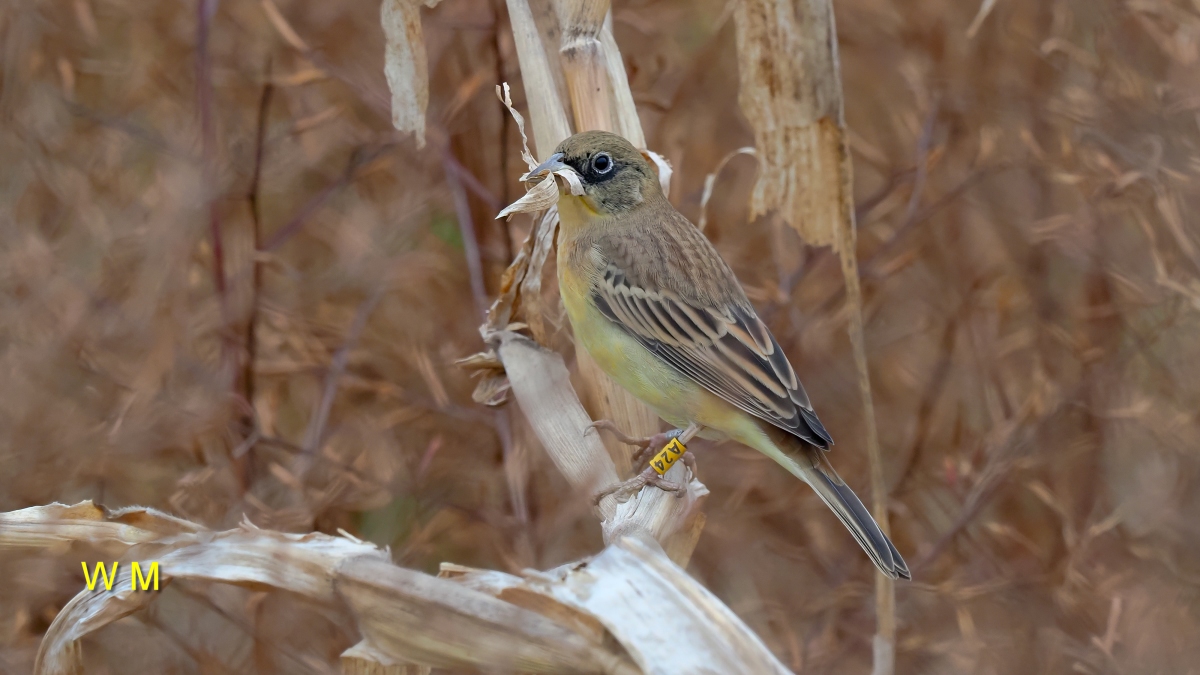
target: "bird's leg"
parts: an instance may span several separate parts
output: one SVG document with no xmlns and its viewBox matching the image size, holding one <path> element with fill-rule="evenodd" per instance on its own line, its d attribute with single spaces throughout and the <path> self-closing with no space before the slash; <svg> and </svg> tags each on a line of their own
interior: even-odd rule
<svg viewBox="0 0 1200 675">
<path fill-rule="evenodd" d="M 634 437 L 627 434 L 609 419 L 594 421 L 588 428 L 608 431 L 622 443 L 637 447 L 632 459 L 633 466 L 639 466 L 648 462 L 652 456 L 661 450 L 670 440 L 681 436 L 685 430 L 681 429 L 675 429 L 645 437 Z"/>
<path fill-rule="evenodd" d="M 667 444 L 676 439 L 682 444 L 689 442 L 701 429 L 700 424 L 692 423 L 685 429 L 674 429 L 645 438 L 639 439 L 630 437 L 618 429 L 611 421 L 602 420 L 592 424 L 592 428 L 604 429 L 613 432 L 623 443 L 640 446 L 634 457 L 634 465 L 638 466 L 648 461 L 664 449 Z M 657 487 L 662 490 L 674 493 L 677 498 L 682 497 L 686 490 L 686 482 L 678 483 L 667 480 L 650 465 L 631 479 L 606 488 L 595 495 L 594 502 L 597 506 L 602 499 L 610 495 L 615 495 L 618 502 L 624 502 L 646 485 Z M 681 458 L 694 477 L 696 474 L 696 461 L 685 449 Z"/>
</svg>

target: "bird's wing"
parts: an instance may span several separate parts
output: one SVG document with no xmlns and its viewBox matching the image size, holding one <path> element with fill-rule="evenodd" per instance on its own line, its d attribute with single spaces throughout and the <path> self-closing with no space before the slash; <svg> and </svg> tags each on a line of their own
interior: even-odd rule
<svg viewBox="0 0 1200 675">
<path fill-rule="evenodd" d="M 814 412 L 808 397 L 782 349 L 748 302 L 703 302 L 634 276 L 617 256 L 603 256 L 606 264 L 592 289 L 591 300 L 605 316 L 620 326 L 650 351 L 705 388 L 731 404 L 776 426 L 818 447 L 826 448 L 833 442 Z M 737 288 L 737 281 L 722 263 L 723 281 Z M 713 260 L 718 260 L 716 251 L 712 250 Z"/>
</svg>

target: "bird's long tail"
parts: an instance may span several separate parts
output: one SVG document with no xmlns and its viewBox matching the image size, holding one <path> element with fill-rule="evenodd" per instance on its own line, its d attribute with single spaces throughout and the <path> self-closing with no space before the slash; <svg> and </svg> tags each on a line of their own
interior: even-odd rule
<svg viewBox="0 0 1200 675">
<path fill-rule="evenodd" d="M 794 437 L 780 444 L 785 449 L 778 457 L 773 453 L 767 453 L 792 473 L 810 485 L 850 532 L 881 572 L 891 578 L 911 579 L 909 569 L 890 539 L 882 532 L 874 519 L 856 495 L 840 477 L 824 456 L 824 451 Z"/>
</svg>

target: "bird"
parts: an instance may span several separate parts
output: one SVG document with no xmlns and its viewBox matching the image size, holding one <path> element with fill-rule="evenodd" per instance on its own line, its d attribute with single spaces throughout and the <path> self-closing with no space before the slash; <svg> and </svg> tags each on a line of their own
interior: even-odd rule
<svg viewBox="0 0 1200 675">
<path fill-rule="evenodd" d="M 583 191 L 560 185 L 558 200 L 557 270 L 560 294 L 578 346 L 582 347 L 607 375 L 676 429 L 649 439 L 630 439 L 609 421 L 595 423 L 653 451 L 662 440 L 697 434 L 704 439 L 736 441 L 757 450 L 812 487 L 854 537 L 879 570 L 889 578 L 912 578 L 900 553 L 825 456 L 833 442 L 782 348 L 754 309 L 733 272 L 706 236 L 669 203 L 649 162 L 627 139 L 607 131 L 586 131 L 564 139 L 546 161 L 526 174 L 574 172 Z M 637 488 L 647 484 L 673 490 L 681 489 L 648 469 L 627 483 Z"/>
</svg>

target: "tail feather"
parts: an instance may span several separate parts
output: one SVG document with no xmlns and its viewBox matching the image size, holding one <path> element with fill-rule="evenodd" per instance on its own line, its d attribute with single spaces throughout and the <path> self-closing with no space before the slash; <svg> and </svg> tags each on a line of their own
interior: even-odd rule
<svg viewBox="0 0 1200 675">
<path fill-rule="evenodd" d="M 853 536 L 872 560 L 879 570 L 892 579 L 900 578 L 911 579 L 908 567 L 890 539 L 881 531 L 876 522 L 853 491 L 844 483 L 835 482 L 822 470 L 815 468 L 806 472 L 807 481 Z"/>
<path fill-rule="evenodd" d="M 912 579 L 907 565 L 889 538 L 882 532 L 874 519 L 856 495 L 836 473 L 820 449 L 794 437 L 789 437 L 788 441 L 780 444 L 788 450 L 781 451 L 778 445 L 773 443 L 763 451 L 812 487 L 848 530 L 882 573 L 893 579 L 899 578 Z"/>
</svg>

